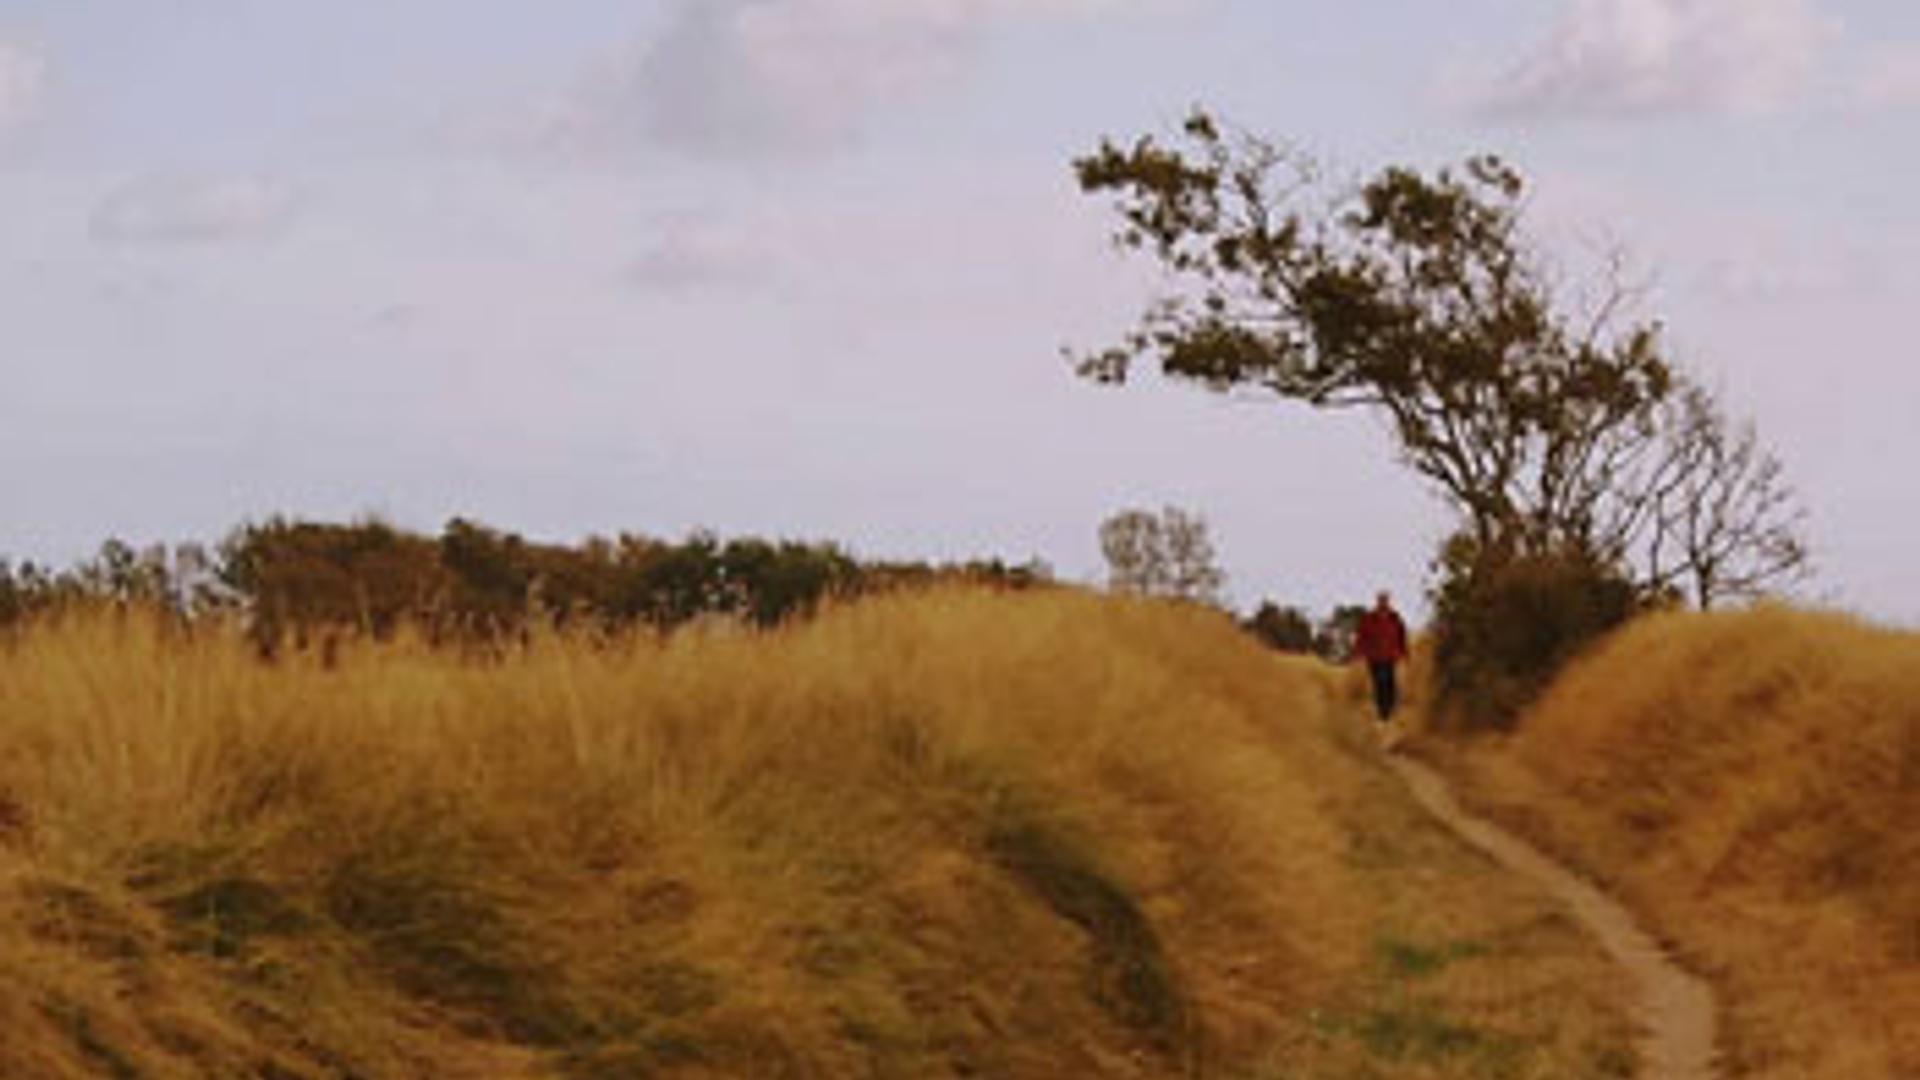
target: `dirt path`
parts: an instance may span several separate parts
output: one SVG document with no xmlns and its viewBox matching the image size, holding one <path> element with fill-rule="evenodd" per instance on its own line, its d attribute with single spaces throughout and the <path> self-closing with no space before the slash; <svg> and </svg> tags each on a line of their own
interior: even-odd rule
<svg viewBox="0 0 1920 1080">
<path fill-rule="evenodd" d="M 1642 1080 L 1714 1080 L 1715 1008 L 1712 992 L 1704 982 L 1679 967 L 1621 904 L 1513 835 L 1462 810 L 1439 774 L 1418 762 L 1396 755 L 1390 762 L 1416 798 L 1435 817 L 1503 865 L 1530 880 L 1564 904 L 1626 971 L 1638 988 L 1640 1001 Z"/>
</svg>

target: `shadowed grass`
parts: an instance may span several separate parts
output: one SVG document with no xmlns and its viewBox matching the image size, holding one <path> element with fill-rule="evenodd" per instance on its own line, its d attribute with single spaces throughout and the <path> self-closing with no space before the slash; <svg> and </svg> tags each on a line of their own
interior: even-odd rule
<svg viewBox="0 0 1920 1080">
<path fill-rule="evenodd" d="M 1147 1035 L 1161 1050 L 1178 1055 L 1188 1050 L 1189 1025 L 1185 1007 L 1155 931 L 1126 890 L 1094 867 L 1087 856 L 1053 832 L 1033 821 L 1016 821 L 999 825 L 987 836 L 987 845 L 996 860 L 1036 893 L 1051 910 L 1085 930 L 1091 943 L 1094 1000 L 1122 1023 Z"/>
</svg>

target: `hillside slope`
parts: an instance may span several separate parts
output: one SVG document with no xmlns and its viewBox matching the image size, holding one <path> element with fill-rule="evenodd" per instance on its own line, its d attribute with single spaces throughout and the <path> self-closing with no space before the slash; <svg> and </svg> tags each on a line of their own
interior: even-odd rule
<svg viewBox="0 0 1920 1080">
<path fill-rule="evenodd" d="M 1059 591 L 1025 597 L 951 592 L 867 602 L 772 635 L 714 627 L 664 640 L 540 641 L 504 657 L 463 659 L 404 642 L 259 663 L 240 640 L 209 630 L 186 635 L 139 618 L 74 619 L 0 643 L 0 1076 L 11 1080 L 233 1078 L 1034 1077 L 1621 1077 L 1632 1067 L 1620 980 L 1559 911 L 1467 850 L 1408 803 L 1330 677 L 1315 664 L 1277 662 L 1213 613 Z"/>
<path fill-rule="evenodd" d="M 1627 895 L 1723 987 L 1730 1006 L 1724 1048 L 1730 1074 L 1771 1079 L 1895 1080 L 1920 1075 L 1920 635 L 1882 630 L 1839 616 L 1763 608 L 1736 613 L 1664 615 L 1636 622 L 1564 674 L 1507 744 L 1484 744 L 1449 760 L 1467 788 Z"/>
</svg>

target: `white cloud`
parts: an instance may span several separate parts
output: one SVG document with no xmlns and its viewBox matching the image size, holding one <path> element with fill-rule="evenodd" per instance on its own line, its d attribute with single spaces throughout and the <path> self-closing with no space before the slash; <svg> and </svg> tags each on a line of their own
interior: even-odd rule
<svg viewBox="0 0 1920 1080">
<path fill-rule="evenodd" d="M 95 208 L 91 220 L 91 235 L 102 241 L 129 244 L 188 244 L 217 242 L 273 232 L 286 225 L 298 207 L 298 195 L 288 183 L 262 176 L 222 177 L 157 176 L 138 179 L 108 194 Z"/>
<path fill-rule="evenodd" d="M 665 146 L 697 156 L 737 160 L 801 156 L 837 149 L 857 140 L 875 113 L 889 104 L 961 78 L 997 28 L 1019 19 L 1077 14 L 1154 0 L 680 0 L 658 36 L 603 65 L 573 91 L 535 104 L 519 114 L 484 126 L 506 132 L 505 142 L 550 153 L 591 154 L 641 144 Z"/>
<path fill-rule="evenodd" d="M 1838 35 L 1838 25 L 1816 11 L 1809 0 L 1574 0 L 1545 36 L 1511 67 L 1468 88 L 1468 98 L 1476 111 L 1498 118 L 1579 118 L 1628 120 L 1700 113 L 1758 113 L 1781 109 L 1807 90 L 1826 44 Z"/>
<path fill-rule="evenodd" d="M 31 115 L 43 94 L 46 80 L 46 64 L 38 52 L 0 39 L 0 130 L 11 126 Z"/>
<path fill-rule="evenodd" d="M 1858 102 L 1870 107 L 1883 108 L 1920 106 L 1920 42 L 1883 48 L 1869 60 L 1855 87 Z"/>
</svg>

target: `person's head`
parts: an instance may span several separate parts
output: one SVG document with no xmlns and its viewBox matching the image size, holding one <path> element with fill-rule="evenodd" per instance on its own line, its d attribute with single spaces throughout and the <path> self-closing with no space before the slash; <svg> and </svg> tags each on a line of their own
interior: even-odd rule
<svg viewBox="0 0 1920 1080">
<path fill-rule="evenodd" d="M 1391 610 L 1392 606 L 1391 601 L 1391 595 L 1387 590 L 1382 590 L 1377 593 L 1376 600 L 1376 610 L 1383 611 Z"/>
</svg>

